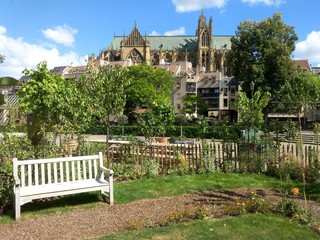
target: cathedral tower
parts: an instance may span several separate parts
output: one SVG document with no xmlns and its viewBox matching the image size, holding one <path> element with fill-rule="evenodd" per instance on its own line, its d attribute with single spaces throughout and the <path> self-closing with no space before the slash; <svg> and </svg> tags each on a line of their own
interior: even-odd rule
<svg viewBox="0 0 320 240">
<path fill-rule="evenodd" d="M 196 31 L 196 35 L 198 40 L 198 51 L 197 56 L 198 54 L 196 70 L 198 72 L 204 71 L 206 72 L 213 71 L 213 64 L 214 60 L 213 51 L 213 44 L 212 23 L 212 17 L 210 17 L 209 24 L 206 23 L 206 18 L 202 9 L 202 13 L 198 21 L 198 27 Z"/>
</svg>

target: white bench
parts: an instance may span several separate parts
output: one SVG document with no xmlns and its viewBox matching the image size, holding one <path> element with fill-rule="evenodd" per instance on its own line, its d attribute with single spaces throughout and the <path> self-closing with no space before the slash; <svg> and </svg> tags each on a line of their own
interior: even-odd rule
<svg viewBox="0 0 320 240">
<path fill-rule="evenodd" d="M 113 171 L 104 167 L 103 164 L 103 156 L 101 152 L 97 155 L 46 159 L 24 160 L 13 159 L 14 194 L 15 219 L 20 219 L 21 206 L 36 199 L 58 196 L 93 191 L 101 191 L 101 194 L 108 197 L 110 205 L 113 205 L 114 201 L 113 194 Z M 104 176 L 105 172 L 108 176 L 107 180 Z"/>
</svg>

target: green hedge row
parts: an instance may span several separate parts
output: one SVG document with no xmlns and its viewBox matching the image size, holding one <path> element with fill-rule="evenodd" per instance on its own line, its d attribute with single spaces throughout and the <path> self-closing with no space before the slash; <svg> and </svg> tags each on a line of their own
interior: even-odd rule
<svg viewBox="0 0 320 240">
<path fill-rule="evenodd" d="M 234 126 L 229 127 L 223 126 L 208 126 L 207 130 L 204 136 L 207 139 L 223 139 L 234 140 L 238 138 L 240 132 L 238 128 Z M 131 136 L 144 136 L 141 132 L 141 127 L 137 126 L 124 126 L 123 128 L 120 126 L 111 126 L 110 131 L 110 135 L 118 135 L 116 136 L 122 135 L 122 128 L 124 131 L 124 135 Z M 200 138 L 201 130 L 196 126 L 182 126 L 182 132 L 184 138 Z M 92 125 L 82 134 L 102 135 L 106 134 L 106 127 L 102 125 Z M 180 126 L 175 126 L 167 130 L 166 136 L 173 138 L 179 138 L 181 133 Z M 26 132 L 26 125 L 17 125 L 13 131 L 18 132 Z M 0 132 L 8 132 L 8 126 L 4 125 L 0 125 Z"/>
</svg>

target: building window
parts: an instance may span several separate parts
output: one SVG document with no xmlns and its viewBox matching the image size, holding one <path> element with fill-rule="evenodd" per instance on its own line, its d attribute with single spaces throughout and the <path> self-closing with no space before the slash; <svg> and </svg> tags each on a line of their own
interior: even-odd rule
<svg viewBox="0 0 320 240">
<path fill-rule="evenodd" d="M 228 88 L 224 88 L 224 96 L 227 96 L 228 94 Z"/>
<path fill-rule="evenodd" d="M 206 31 L 202 34 L 201 39 L 201 43 L 202 47 L 208 47 L 209 45 L 209 35 L 207 31 Z"/>
<path fill-rule="evenodd" d="M 228 99 L 223 99 L 223 103 L 224 107 L 228 107 Z"/>
<path fill-rule="evenodd" d="M 230 87 L 230 92 L 231 96 L 235 96 L 236 92 L 236 90 L 234 86 Z"/>
</svg>

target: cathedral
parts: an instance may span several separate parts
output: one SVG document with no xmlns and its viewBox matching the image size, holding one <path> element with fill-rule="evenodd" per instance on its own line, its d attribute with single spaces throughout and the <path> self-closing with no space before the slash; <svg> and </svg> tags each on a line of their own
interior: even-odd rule
<svg viewBox="0 0 320 240">
<path fill-rule="evenodd" d="M 179 36 L 142 36 L 135 23 L 132 30 L 128 36 L 115 36 L 107 48 L 100 52 L 97 58 L 93 55 L 88 59 L 89 63 L 95 63 L 96 67 L 98 65 L 114 62 L 124 62 L 129 60 L 134 64 L 138 64 L 142 62 L 153 65 L 159 65 L 165 63 L 172 63 L 184 61 L 192 63 L 192 67 L 195 73 L 206 72 L 220 72 L 226 76 L 230 75 L 225 63 L 226 59 L 226 55 L 231 48 L 231 44 L 230 40 L 232 36 L 213 36 L 213 24 L 211 16 L 207 24 L 206 17 L 203 12 L 198 21 L 198 26 L 194 36 L 189 35 Z"/>
</svg>

